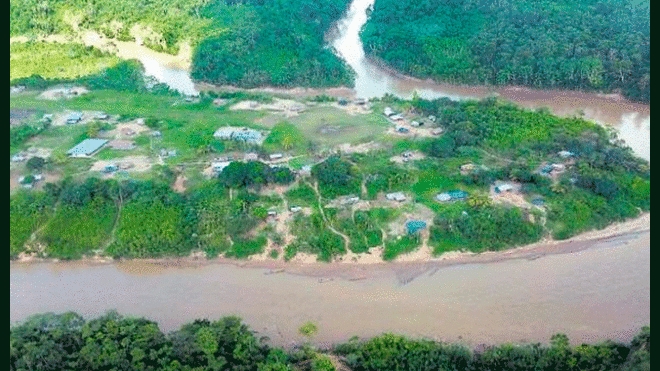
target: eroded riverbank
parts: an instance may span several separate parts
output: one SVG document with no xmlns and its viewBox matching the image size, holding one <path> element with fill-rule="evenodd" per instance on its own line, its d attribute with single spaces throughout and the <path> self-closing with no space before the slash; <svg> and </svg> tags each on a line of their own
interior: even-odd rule
<svg viewBox="0 0 660 371">
<path fill-rule="evenodd" d="M 467 260 L 365 265 L 345 264 L 292 265 L 283 270 L 264 262 L 245 262 L 242 266 L 185 260 L 149 262 L 133 261 L 105 264 L 78 262 L 10 264 L 11 322 L 19 321 L 34 313 L 74 310 L 90 318 L 112 308 L 129 315 L 142 316 L 157 321 L 166 332 L 194 318 L 215 318 L 230 314 L 237 314 L 262 335 L 268 335 L 274 344 L 287 346 L 305 341 L 295 330 L 304 322 L 310 320 L 319 324 L 320 332 L 312 341 L 320 345 L 344 341 L 355 335 L 366 337 L 390 331 L 413 336 L 463 342 L 470 345 L 505 342 L 547 342 L 553 333 L 565 332 L 575 344 L 606 339 L 629 340 L 640 327 L 650 323 L 650 217 L 648 213 L 633 226 L 629 223 L 610 227 L 608 231 L 583 235 L 571 241 L 483 255 L 477 259 Z"/>
</svg>

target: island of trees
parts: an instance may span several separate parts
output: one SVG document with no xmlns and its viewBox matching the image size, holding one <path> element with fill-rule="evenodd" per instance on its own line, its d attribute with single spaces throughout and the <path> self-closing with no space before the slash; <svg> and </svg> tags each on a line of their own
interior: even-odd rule
<svg viewBox="0 0 660 371">
<path fill-rule="evenodd" d="M 524 85 L 529 87 L 594 91 L 619 92 L 634 101 L 650 102 L 650 16 L 648 0 L 545 0 L 541 1 L 505 0 L 432 1 L 428 0 L 377 0 L 361 35 L 366 53 L 393 68 L 415 76 L 457 83 L 499 85 Z"/>
<path fill-rule="evenodd" d="M 157 323 L 143 318 L 126 317 L 112 311 L 94 319 L 86 320 L 74 312 L 59 314 L 48 313 L 32 316 L 23 322 L 10 328 L 10 371 L 107 370 L 170 370 L 319 371 L 349 370 L 358 371 L 419 371 L 451 370 L 456 371 L 489 370 L 565 370 L 569 371 L 650 370 L 650 327 L 645 327 L 628 343 L 609 341 L 571 346 L 566 335 L 560 334 L 553 335 L 548 344 L 505 344 L 485 346 L 473 350 L 463 345 L 423 339 L 412 339 L 393 334 L 386 334 L 367 340 L 356 339 L 321 351 L 308 343 L 290 349 L 269 346 L 267 337 L 260 337 L 237 317 L 225 317 L 215 321 L 201 319 L 185 324 L 178 330 L 165 334 L 159 328 Z M 317 327 L 313 324 L 305 324 L 300 329 L 301 334 L 313 336 Z"/>
</svg>

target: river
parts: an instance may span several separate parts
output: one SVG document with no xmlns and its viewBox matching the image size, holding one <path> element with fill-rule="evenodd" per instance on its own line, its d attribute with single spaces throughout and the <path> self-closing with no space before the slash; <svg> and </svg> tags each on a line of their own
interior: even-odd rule
<svg viewBox="0 0 660 371">
<path fill-rule="evenodd" d="M 268 269 L 238 267 L 230 264 L 209 264 L 202 266 L 167 266 L 142 262 L 127 262 L 96 265 L 82 262 L 10 264 L 10 318 L 12 322 L 23 320 L 31 314 L 49 311 L 62 312 L 72 310 L 91 318 L 113 308 L 124 314 L 144 317 L 157 321 L 164 331 L 170 331 L 194 319 L 206 317 L 213 319 L 230 314 L 239 315 L 255 330 L 271 339 L 272 344 L 286 346 L 305 341 L 296 331 L 308 319 L 318 324 L 320 330 L 313 341 L 319 345 L 347 341 L 351 336 L 369 337 L 388 331 L 414 336 L 461 342 L 471 345 L 504 342 L 547 342 L 552 334 L 559 332 L 568 334 L 573 343 L 590 342 L 610 338 L 627 342 L 642 326 L 650 323 L 650 231 L 645 231 L 595 242 L 587 249 L 572 253 L 545 256 L 537 259 L 518 259 L 487 263 L 446 266 L 411 265 L 387 264 L 366 267 L 350 266 L 347 271 L 365 279 L 351 281 L 328 265 L 311 266 L 306 270 L 267 274 Z M 415 266 L 420 270 L 412 281 L 400 279 L 401 272 L 409 272 Z"/>
<path fill-rule="evenodd" d="M 453 100 L 476 99 L 492 96 L 498 96 L 527 108 L 547 107 L 555 114 L 563 116 L 581 115 L 600 124 L 617 128 L 620 137 L 629 145 L 638 156 L 650 161 L 650 105 L 644 104 L 632 103 L 619 96 L 556 90 L 537 90 L 519 87 L 510 87 L 490 88 L 483 86 L 462 86 L 417 79 L 391 72 L 366 57 L 359 35 L 360 30 L 367 20 L 367 9 L 372 6 L 375 0 L 354 0 L 351 4 L 346 16 L 337 23 L 338 33 L 332 44 L 340 57 L 356 72 L 355 92 L 357 97 L 369 98 L 382 96 L 387 93 L 409 100 L 415 91 L 422 98 L 433 99 L 446 97 Z"/>
<path fill-rule="evenodd" d="M 386 264 L 370 267 L 355 267 L 355 271 L 365 270 L 366 279 L 353 281 L 337 277 L 328 266 L 313 266 L 320 271 L 329 270 L 323 283 L 312 274 L 281 273 L 268 275 L 268 269 L 236 267 L 230 264 L 207 264 L 200 267 L 169 267 L 141 262 L 109 264 L 67 263 L 10 263 L 10 319 L 14 324 L 32 314 L 48 311 L 77 311 L 89 319 L 113 308 L 127 315 L 143 316 L 158 322 L 165 331 L 176 329 L 183 323 L 202 317 L 216 318 L 230 314 L 238 314 L 259 333 L 270 337 L 273 345 L 286 345 L 303 340 L 296 330 L 306 320 L 317 322 L 320 330 L 313 342 L 323 344 L 348 340 L 353 335 L 368 337 L 387 331 L 454 341 L 460 339 L 468 344 L 528 341 L 546 342 L 554 332 L 568 333 L 573 343 L 590 342 L 609 338 L 627 341 L 644 325 L 650 324 L 650 231 L 632 237 L 593 242 L 590 248 L 578 252 L 545 256 L 534 260 L 518 259 L 489 263 L 446 266 L 428 270 L 404 285 L 398 277 L 399 264 Z M 415 90 L 424 98 L 447 97 L 454 99 L 479 98 L 494 94 L 527 107 L 546 106 L 558 115 L 572 115 L 579 111 L 587 118 L 618 129 L 622 138 L 642 157 L 649 159 L 650 109 L 648 105 L 630 103 L 615 96 L 556 91 L 540 91 L 512 87 L 490 90 L 484 87 L 464 87 L 418 80 L 390 73 L 366 59 L 357 35 L 366 20 L 365 10 L 374 0 L 355 0 L 344 20 L 339 23 L 339 34 L 333 45 L 357 73 L 355 95 L 374 98 L 388 92 L 408 99 Z M 143 59 L 147 72 L 174 87 L 188 89 L 188 80 L 171 76 L 187 76 L 186 67 L 165 67 L 156 57 Z"/>
</svg>

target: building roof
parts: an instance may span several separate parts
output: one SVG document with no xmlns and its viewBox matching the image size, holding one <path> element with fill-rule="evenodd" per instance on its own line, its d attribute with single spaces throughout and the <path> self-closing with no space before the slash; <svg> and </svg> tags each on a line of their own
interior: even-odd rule
<svg viewBox="0 0 660 371">
<path fill-rule="evenodd" d="M 74 147 L 70 149 L 67 153 L 73 156 L 87 156 L 92 154 L 95 152 L 108 142 L 107 140 L 103 139 L 86 139 Z"/>
<path fill-rule="evenodd" d="M 413 234 L 421 230 L 426 228 L 426 222 L 421 220 L 411 220 L 406 223 L 406 227 L 408 231 L 408 234 Z"/>
<path fill-rule="evenodd" d="M 76 111 L 71 113 L 70 113 L 68 117 L 67 116 L 67 121 L 71 121 L 73 120 L 78 121 L 82 119 L 83 113 L 81 112 Z"/>
</svg>

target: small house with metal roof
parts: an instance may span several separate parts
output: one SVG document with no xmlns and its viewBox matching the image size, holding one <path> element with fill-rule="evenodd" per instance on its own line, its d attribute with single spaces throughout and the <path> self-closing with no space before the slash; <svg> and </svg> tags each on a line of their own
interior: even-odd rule
<svg viewBox="0 0 660 371">
<path fill-rule="evenodd" d="M 109 140 L 101 139 L 86 139 L 68 151 L 67 154 L 72 157 L 88 157 L 94 154 L 106 144 Z"/>
</svg>

